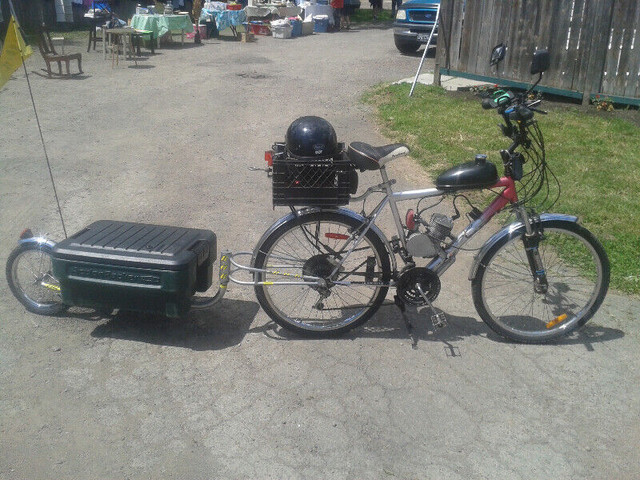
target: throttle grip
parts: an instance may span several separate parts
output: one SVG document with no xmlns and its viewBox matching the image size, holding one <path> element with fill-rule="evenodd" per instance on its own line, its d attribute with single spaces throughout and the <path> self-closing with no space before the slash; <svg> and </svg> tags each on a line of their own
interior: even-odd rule
<svg viewBox="0 0 640 480">
<path fill-rule="evenodd" d="M 527 121 L 533 118 L 534 114 L 532 110 L 528 108 L 523 105 L 519 105 L 514 108 L 509 110 L 508 115 L 511 120 L 520 121 Z"/>
<path fill-rule="evenodd" d="M 482 108 L 486 110 L 495 108 L 495 106 L 493 103 L 492 99 L 488 98 L 484 98 L 483 100 L 482 98 Z"/>
</svg>

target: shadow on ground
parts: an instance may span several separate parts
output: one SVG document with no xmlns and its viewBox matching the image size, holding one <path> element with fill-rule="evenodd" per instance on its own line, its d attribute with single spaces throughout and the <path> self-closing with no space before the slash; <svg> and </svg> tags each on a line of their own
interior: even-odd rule
<svg viewBox="0 0 640 480">
<path fill-rule="evenodd" d="M 258 303 L 247 301 L 226 299 L 222 302 L 208 310 L 192 310 L 186 318 L 180 319 L 174 319 L 155 314 L 147 314 L 136 312 L 119 312 L 94 329 L 91 335 L 96 338 L 111 338 L 138 341 L 152 344 L 181 347 L 199 351 L 224 349 L 241 343 L 256 315 L 259 309 Z"/>
<path fill-rule="evenodd" d="M 185 318 L 168 318 L 163 315 L 137 312 L 117 311 L 113 315 L 87 308 L 73 307 L 57 316 L 100 322 L 90 334 L 96 338 L 109 338 L 129 340 L 159 345 L 182 347 L 198 351 L 223 349 L 240 344 L 247 333 L 260 333 L 276 341 L 308 341 L 332 339 L 342 340 L 371 339 L 391 339 L 409 341 L 415 350 L 421 342 L 442 342 L 448 356 L 458 356 L 460 343 L 468 338 L 481 337 L 493 342 L 518 344 L 495 333 L 479 318 L 453 315 L 441 310 L 446 315 L 447 325 L 442 328 L 434 328 L 428 311 L 423 308 L 419 310 L 408 307 L 404 317 L 394 303 L 387 303 L 367 322 L 362 326 L 339 336 L 333 335 L 310 337 L 287 330 L 272 322 L 252 327 L 260 306 L 254 301 L 225 299 L 207 310 L 191 310 Z M 555 341 L 547 342 L 548 346 L 561 345 L 584 345 L 587 351 L 595 351 L 594 345 L 623 338 L 625 334 L 622 330 L 606 327 L 590 322 L 581 329 Z"/>
<path fill-rule="evenodd" d="M 482 320 L 471 317 L 457 316 L 445 313 L 448 325 L 442 328 L 435 328 L 426 312 L 407 309 L 405 320 L 399 310 L 391 303 L 381 308 L 375 316 L 361 327 L 336 338 L 347 340 L 353 340 L 357 338 L 378 338 L 401 339 L 411 341 L 413 348 L 418 348 L 419 343 L 424 341 L 433 342 L 441 342 L 450 350 L 451 356 L 456 356 L 456 348 L 452 343 L 463 341 L 468 337 L 474 337 L 481 336 L 491 341 L 503 343 L 515 343 L 510 340 L 504 338 L 493 332 Z M 546 343 L 550 345 L 584 345 L 587 351 L 594 351 L 593 344 L 620 339 L 624 336 L 624 332 L 620 330 L 601 326 L 594 323 L 587 325 L 580 330 L 558 340 Z M 252 333 L 261 332 L 272 339 L 292 341 L 299 340 L 313 341 L 308 337 L 290 332 L 271 322 L 265 325 L 252 329 Z"/>
</svg>

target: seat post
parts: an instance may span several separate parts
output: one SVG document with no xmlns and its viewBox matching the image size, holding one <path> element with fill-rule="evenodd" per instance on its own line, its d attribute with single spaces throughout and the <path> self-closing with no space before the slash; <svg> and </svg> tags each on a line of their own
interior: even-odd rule
<svg viewBox="0 0 640 480">
<path fill-rule="evenodd" d="M 393 195 L 392 182 L 395 181 L 390 182 L 386 170 L 386 166 L 382 165 L 379 170 L 384 183 L 386 194 L 389 201 L 389 204 L 399 237 L 403 247 L 406 248 L 406 238 L 405 238 L 403 226 L 399 212 L 396 201 Z"/>
</svg>

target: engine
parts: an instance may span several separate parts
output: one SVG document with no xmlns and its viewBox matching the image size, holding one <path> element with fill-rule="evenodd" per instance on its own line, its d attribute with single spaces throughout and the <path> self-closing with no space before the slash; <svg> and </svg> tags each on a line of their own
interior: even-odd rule
<svg viewBox="0 0 640 480">
<path fill-rule="evenodd" d="M 417 219 L 425 228 L 426 232 L 415 231 L 410 233 L 407 239 L 407 250 L 410 255 L 414 257 L 432 258 L 438 255 L 442 250 L 441 244 L 449 237 L 453 228 L 453 220 L 449 217 L 440 213 L 434 213 L 428 223 L 422 221 Z"/>
</svg>

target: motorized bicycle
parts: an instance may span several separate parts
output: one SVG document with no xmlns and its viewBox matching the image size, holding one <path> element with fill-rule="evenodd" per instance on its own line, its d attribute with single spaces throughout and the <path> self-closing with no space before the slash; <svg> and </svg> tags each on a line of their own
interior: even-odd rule
<svg viewBox="0 0 640 480">
<path fill-rule="evenodd" d="M 393 144 L 377 147 L 354 141 L 346 148 L 338 140 L 331 124 L 318 117 L 303 117 L 290 124 L 284 143 L 276 142 L 265 156 L 273 186 L 274 205 L 289 206 L 292 212 L 275 222 L 260 238 L 253 252 L 222 252 L 220 263 L 220 287 L 215 296 L 192 296 L 190 308 L 209 308 L 222 298 L 229 282 L 253 286 L 261 307 L 280 326 L 309 336 L 343 333 L 363 324 L 379 309 L 391 287 L 396 289 L 395 302 L 403 311 L 406 305 L 427 307 L 436 328 L 446 325 L 445 315 L 432 307 L 441 289 L 440 276 L 454 263 L 459 252 L 499 211 L 510 210 L 516 219 L 491 236 L 476 253 L 469 276 L 474 304 L 481 318 L 498 334 L 521 343 L 542 343 L 570 333 L 586 323 L 601 306 L 608 289 L 610 268 L 605 250 L 596 238 L 571 215 L 537 212 L 532 206 L 554 178 L 547 163 L 544 140 L 534 114 L 543 114 L 539 99 L 528 98 L 549 65 L 548 51 L 535 52 L 530 73 L 540 75 L 529 91 L 518 95 L 505 90 L 483 100 L 483 108 L 496 110 L 503 120 L 502 133 L 511 140 L 511 145 L 500 153 L 505 174 L 499 178 L 495 165 L 483 155 L 441 173 L 432 188 L 395 192 L 386 167 L 393 159 L 409 154 L 407 145 Z M 50 315 L 65 307 L 60 295 L 61 286 L 51 268 L 51 256 L 55 257 L 55 243 L 45 238 L 35 238 L 26 233 L 7 262 L 7 278 L 12 292 L 31 311 Z M 356 197 L 357 171 L 378 170 L 383 181 Z M 482 210 L 474 206 L 463 192 L 483 189 L 495 191 L 495 198 Z M 388 205 L 398 234 L 389 239 L 375 223 Z M 460 217 L 459 198 L 469 203 L 468 224 L 454 236 L 455 223 Z M 427 212 L 442 200 L 452 198 L 453 215 L 434 213 Z M 401 217 L 398 203 L 417 199 L 417 207 Z M 383 196 L 374 207 L 365 212 L 366 200 L 375 193 Z M 363 202 L 362 215 L 344 207 L 348 202 Z M 495 48 L 491 60 L 499 63 L 505 49 Z M 418 259 L 426 259 L 426 266 L 417 266 Z M 439 201 L 422 208 L 420 202 Z M 242 271 L 252 278 L 241 280 Z"/>
</svg>

